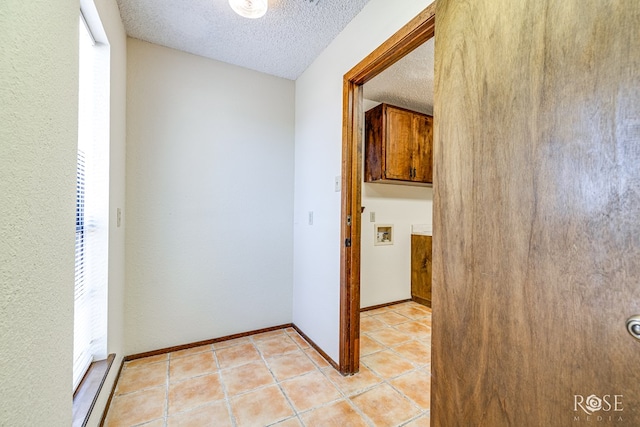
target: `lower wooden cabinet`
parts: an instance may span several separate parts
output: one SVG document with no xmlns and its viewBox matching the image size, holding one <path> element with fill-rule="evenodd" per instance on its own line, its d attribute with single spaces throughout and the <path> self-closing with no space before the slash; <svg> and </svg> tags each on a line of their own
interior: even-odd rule
<svg viewBox="0 0 640 427">
<path fill-rule="evenodd" d="M 412 234 L 411 239 L 411 291 L 412 299 L 417 302 L 425 305 L 431 308 L 432 260 L 432 237 L 424 235 L 416 235 Z"/>
</svg>

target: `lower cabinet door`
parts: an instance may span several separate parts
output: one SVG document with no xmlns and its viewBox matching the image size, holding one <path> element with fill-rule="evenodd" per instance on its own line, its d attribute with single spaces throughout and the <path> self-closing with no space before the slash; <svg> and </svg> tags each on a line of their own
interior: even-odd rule
<svg viewBox="0 0 640 427">
<path fill-rule="evenodd" d="M 432 237 L 423 235 L 411 235 L 411 289 L 412 299 L 417 302 L 431 307 L 431 289 L 432 267 Z"/>
</svg>

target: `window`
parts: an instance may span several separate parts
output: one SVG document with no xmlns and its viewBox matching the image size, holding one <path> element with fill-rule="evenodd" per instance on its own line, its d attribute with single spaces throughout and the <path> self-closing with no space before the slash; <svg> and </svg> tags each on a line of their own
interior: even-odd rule
<svg viewBox="0 0 640 427">
<path fill-rule="evenodd" d="M 91 362 L 106 358 L 107 318 L 108 234 L 108 219 L 109 113 L 109 51 L 108 44 L 97 42 L 96 34 L 104 33 L 98 21 L 89 26 L 81 12 L 79 23 L 79 95 L 76 206 L 74 334 L 73 387 L 75 391 Z"/>
</svg>

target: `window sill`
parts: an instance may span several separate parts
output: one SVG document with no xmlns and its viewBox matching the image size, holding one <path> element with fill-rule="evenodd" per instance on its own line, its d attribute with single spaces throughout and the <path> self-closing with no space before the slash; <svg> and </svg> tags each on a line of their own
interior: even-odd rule
<svg viewBox="0 0 640 427">
<path fill-rule="evenodd" d="M 111 354 L 104 360 L 93 362 L 86 373 L 73 396 L 73 418 L 72 427 L 84 427 L 87 423 L 102 387 L 106 379 L 111 366 L 115 358 L 115 354 Z"/>
</svg>

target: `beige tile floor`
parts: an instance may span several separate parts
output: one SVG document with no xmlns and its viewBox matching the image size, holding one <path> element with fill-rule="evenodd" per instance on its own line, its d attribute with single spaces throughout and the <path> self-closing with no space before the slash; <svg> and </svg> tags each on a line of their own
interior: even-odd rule
<svg viewBox="0 0 640 427">
<path fill-rule="evenodd" d="M 202 426 L 225 427 L 265 426 L 294 427 L 403 426 L 412 427 L 429 426 L 431 310 L 412 301 L 361 313 L 361 356 L 360 373 L 350 377 L 341 377 L 294 329 L 290 328 L 133 361 L 125 363 L 107 417 L 106 426 L 142 426 L 147 427 Z"/>
</svg>

